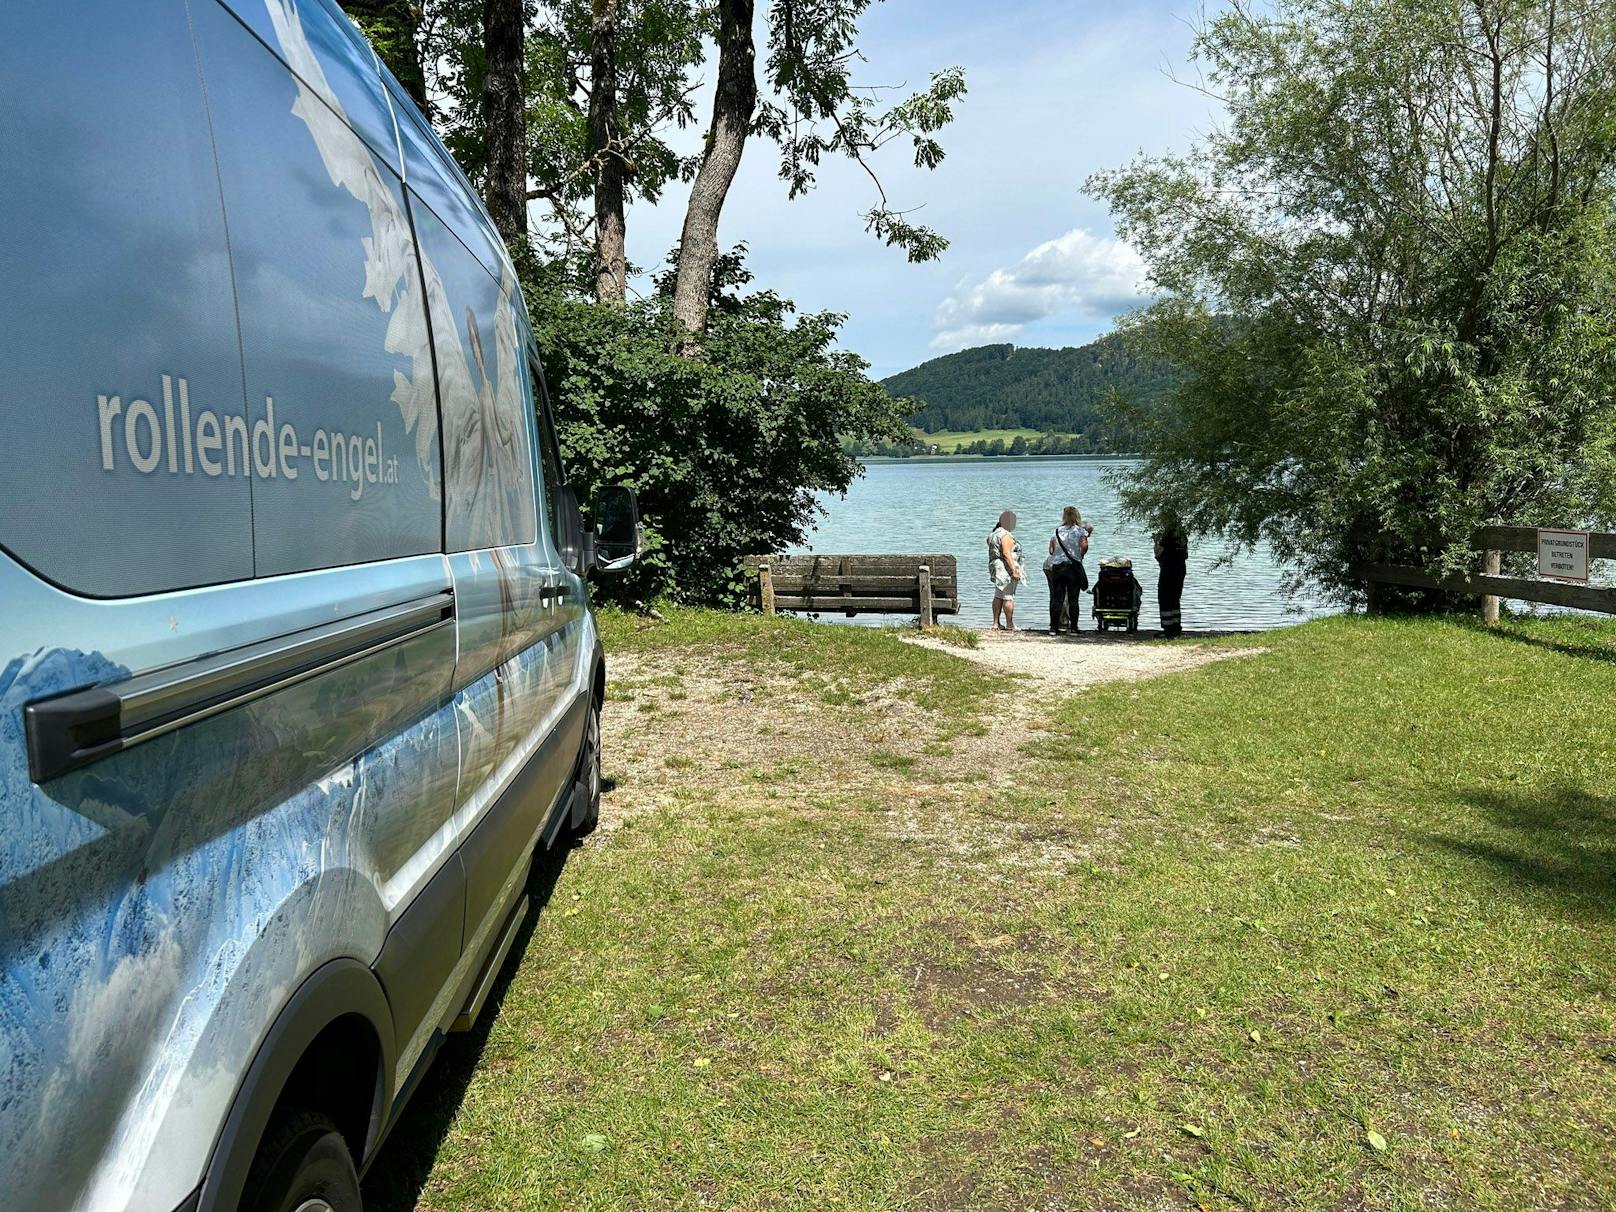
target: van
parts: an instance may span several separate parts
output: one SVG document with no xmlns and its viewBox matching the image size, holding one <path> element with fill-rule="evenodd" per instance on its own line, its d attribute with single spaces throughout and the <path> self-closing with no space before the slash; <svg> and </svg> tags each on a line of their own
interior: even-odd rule
<svg viewBox="0 0 1616 1212">
<path fill-rule="evenodd" d="M 633 560 L 640 532 L 632 493 L 606 489 L 587 533 L 561 462 L 529 319 L 510 259 L 470 185 L 363 38 L 328 0 L 65 0 L 0 6 L 0 688 L 0 1164 L 7 1208 L 347 1212 L 360 1206 L 358 1179 L 446 1034 L 473 1022 L 522 921 L 533 853 L 587 833 L 598 816 L 604 663 L 584 574 Z"/>
</svg>

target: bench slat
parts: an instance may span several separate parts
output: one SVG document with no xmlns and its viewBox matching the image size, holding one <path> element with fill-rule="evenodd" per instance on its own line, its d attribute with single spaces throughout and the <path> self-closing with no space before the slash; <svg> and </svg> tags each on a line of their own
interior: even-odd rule
<svg viewBox="0 0 1616 1212">
<path fill-rule="evenodd" d="M 882 554 L 856 555 L 745 556 L 744 568 L 754 570 L 763 563 L 769 563 L 775 576 L 819 569 L 829 572 L 838 571 L 841 560 L 848 559 L 850 571 L 880 574 L 904 574 L 915 575 L 922 564 L 930 566 L 934 575 L 955 574 L 957 561 L 953 555 L 892 555 Z"/>
<path fill-rule="evenodd" d="M 848 584 L 858 588 L 879 589 L 914 589 L 917 583 L 917 574 L 908 576 L 884 574 L 874 575 L 855 572 L 845 575 L 835 571 L 813 577 L 781 572 L 771 566 L 771 579 L 777 592 L 788 591 L 793 587 L 822 587 L 828 590 Z M 934 574 L 931 579 L 935 591 L 939 585 L 953 586 L 957 578 L 951 574 L 941 575 Z"/>
<path fill-rule="evenodd" d="M 786 610 L 844 613 L 849 610 L 857 612 L 897 613 L 917 613 L 919 604 L 917 596 L 901 597 L 885 597 L 826 595 L 781 595 L 777 593 L 775 599 L 775 609 Z M 957 598 L 933 596 L 932 601 L 933 612 L 939 614 L 958 613 L 958 602 Z"/>
</svg>

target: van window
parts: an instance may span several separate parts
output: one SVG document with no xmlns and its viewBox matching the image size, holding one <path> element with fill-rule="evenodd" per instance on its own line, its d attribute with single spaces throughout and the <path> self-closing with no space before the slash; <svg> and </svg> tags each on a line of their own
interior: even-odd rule
<svg viewBox="0 0 1616 1212">
<path fill-rule="evenodd" d="M 541 485 L 550 535 L 557 551 L 562 551 L 565 545 L 560 530 L 560 513 L 556 492 L 566 481 L 559 457 L 559 452 L 547 390 L 536 350 L 530 344 L 526 348 L 532 397 L 531 409 L 537 425 L 540 456 L 542 468 Z"/>
<path fill-rule="evenodd" d="M 224 454 L 252 465 L 255 572 L 265 576 L 441 550 L 440 463 L 432 357 L 422 286 L 401 182 L 323 97 L 341 91 L 293 75 L 239 24 L 210 5 L 198 14 L 197 37 L 212 110 L 240 320 L 247 431 L 244 453 L 228 446 Z M 295 24 L 282 33 L 288 60 L 313 62 Z"/>
<path fill-rule="evenodd" d="M 430 209 L 419 203 L 411 189 L 410 198 L 421 254 L 437 368 L 443 432 L 446 547 L 454 551 L 533 543 L 537 538 L 529 410 L 526 406 L 518 331 L 520 296 L 510 270 L 497 281 Z"/>
<path fill-rule="evenodd" d="M 252 575 L 251 480 L 232 425 L 242 418 L 242 382 L 224 224 L 201 84 L 184 5 L 102 5 L 94 38 L 53 4 L 2 4 L 0 15 L 0 161 L 5 164 L 5 224 L 0 225 L 0 327 L 6 351 L 0 399 L 0 545 L 43 577 L 88 596 L 119 596 L 242 579 Z"/>
<path fill-rule="evenodd" d="M 424 202 L 497 279 L 509 265 L 503 246 L 465 174 L 394 81 L 387 86 L 393 101 L 405 164 L 404 177 L 420 202 Z"/>
</svg>

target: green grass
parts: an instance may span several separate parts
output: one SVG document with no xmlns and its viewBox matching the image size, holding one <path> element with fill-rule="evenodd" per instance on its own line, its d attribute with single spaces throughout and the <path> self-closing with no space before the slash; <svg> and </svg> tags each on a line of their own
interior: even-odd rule
<svg viewBox="0 0 1616 1212">
<path fill-rule="evenodd" d="M 1087 690 L 1000 754 L 1008 782 L 943 768 L 949 737 L 1005 683 L 950 655 L 919 650 L 877 630 L 677 611 L 662 628 L 608 615 L 608 651 L 728 660 L 781 683 L 856 675 L 936 706 L 934 737 L 906 753 L 872 742 L 860 768 L 809 785 L 815 754 L 780 755 L 798 773 L 784 783 L 691 786 L 565 865 L 492 1023 L 439 1067 L 449 1076 L 390 1154 L 395 1175 L 420 1173 L 420 1208 L 1571 1208 L 1616 1208 L 1616 728 L 1616 629 L 1573 621 L 1514 622 L 1492 633 L 1453 622 L 1330 619 L 1263 638 L 1270 651 L 1187 674 Z M 376 1207 L 414 1207 L 415 1187 L 383 1179 Z M 825 728 L 874 727 L 858 705 L 825 713 Z"/>
</svg>

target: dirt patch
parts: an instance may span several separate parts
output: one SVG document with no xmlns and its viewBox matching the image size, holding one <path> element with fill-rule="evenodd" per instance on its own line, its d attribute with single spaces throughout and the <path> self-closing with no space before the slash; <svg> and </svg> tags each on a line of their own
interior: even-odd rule
<svg viewBox="0 0 1616 1212">
<path fill-rule="evenodd" d="M 1030 632 L 983 631 L 977 648 L 965 648 L 921 635 L 902 635 L 904 642 L 951 653 L 1002 673 L 1019 674 L 1070 687 L 1083 687 L 1111 681 L 1136 680 L 1191 670 L 1225 659 L 1262 654 L 1264 647 L 1221 648 L 1186 640 L 1168 644 L 1143 643 L 1139 640 L 1082 633 L 1074 637 L 1053 637 Z"/>
<path fill-rule="evenodd" d="M 1060 944 L 1034 928 L 1019 935 L 1002 934 L 982 939 L 960 921 L 944 920 L 932 924 L 942 935 L 943 949 L 913 950 L 897 959 L 892 966 L 911 987 L 914 1005 L 925 1025 L 935 1031 L 943 1031 L 963 1018 L 995 1018 L 1027 1008 L 1089 996 L 1093 991 L 1058 988 L 1051 982 L 1041 960 Z"/>
<path fill-rule="evenodd" d="M 997 878 L 1032 869 L 1059 873 L 1083 865 L 1105 865 L 1116 831 L 1105 826 L 1083 835 L 984 809 L 993 795 L 1018 785 L 1020 762 L 1007 759 L 1049 727 L 1050 695 L 1018 689 L 985 698 L 966 728 L 940 720 L 913 699 L 914 688 L 903 678 L 861 682 L 855 670 L 832 676 L 789 666 L 739 662 L 719 653 L 684 652 L 675 661 L 622 652 L 609 656 L 609 690 L 603 718 L 607 787 L 596 844 L 601 844 L 633 817 L 703 801 L 790 803 L 795 812 L 847 811 L 849 792 L 863 798 L 883 832 L 901 845 L 917 847 L 938 861 Z M 1057 695 L 1109 680 L 1145 678 L 1189 669 L 1263 649 L 1151 644 L 1098 638 L 1061 639 L 986 633 L 979 649 L 965 649 L 920 636 L 903 640 L 1051 683 Z"/>
</svg>

